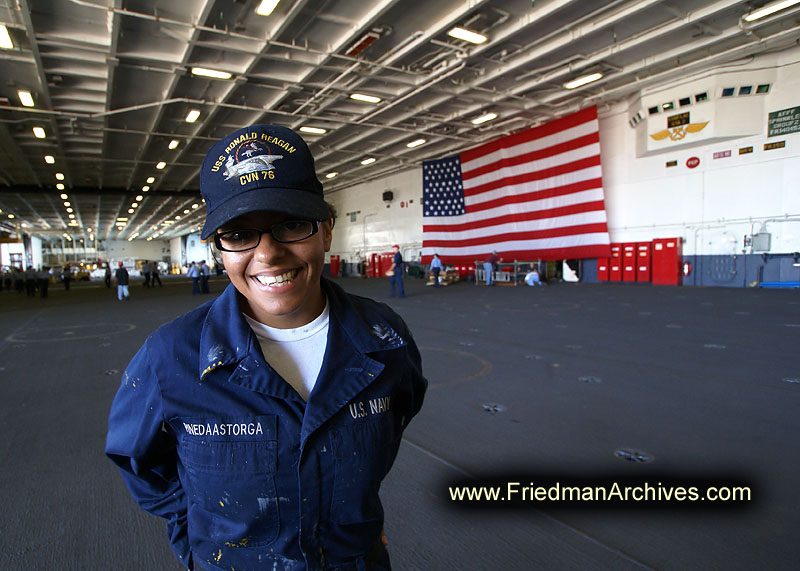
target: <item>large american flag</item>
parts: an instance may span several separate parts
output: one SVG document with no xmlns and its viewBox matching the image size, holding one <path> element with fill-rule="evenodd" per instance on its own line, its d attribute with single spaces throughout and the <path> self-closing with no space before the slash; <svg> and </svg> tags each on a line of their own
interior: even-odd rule
<svg viewBox="0 0 800 571">
<path fill-rule="evenodd" d="M 503 260 L 550 260 L 607 257 L 610 253 L 601 170 L 597 112 L 595 106 L 535 128 L 511 135 L 451 157 L 423 163 L 423 264 L 436 252 L 448 264 L 467 263 L 483 259 L 495 249 Z"/>
</svg>

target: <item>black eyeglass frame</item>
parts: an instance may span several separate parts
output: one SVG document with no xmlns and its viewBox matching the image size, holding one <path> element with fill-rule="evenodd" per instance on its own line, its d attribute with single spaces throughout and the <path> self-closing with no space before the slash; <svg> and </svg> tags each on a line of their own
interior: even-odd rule
<svg viewBox="0 0 800 571">
<path fill-rule="evenodd" d="M 218 232 L 214 234 L 213 238 L 215 246 L 221 251 L 237 253 L 252 250 L 259 246 L 264 234 L 270 234 L 273 240 L 279 243 L 295 243 L 305 240 L 318 232 L 321 221 L 315 220 L 304 220 L 298 219 L 296 220 L 285 220 L 270 227 L 264 230 L 249 228 L 241 228 L 223 232 Z M 221 243 L 221 237 L 226 234 L 241 232 L 245 231 L 254 232 L 258 234 L 258 239 L 254 245 L 240 250 L 233 250 L 223 247 Z M 290 240 L 282 240 L 275 237 L 272 229 L 291 222 L 303 222 L 312 224 L 312 229 L 310 233 L 301 238 Z"/>
</svg>

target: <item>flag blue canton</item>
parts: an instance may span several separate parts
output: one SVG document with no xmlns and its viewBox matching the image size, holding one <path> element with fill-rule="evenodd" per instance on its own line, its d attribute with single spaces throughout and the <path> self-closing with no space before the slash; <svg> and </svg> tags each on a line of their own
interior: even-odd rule
<svg viewBox="0 0 800 571">
<path fill-rule="evenodd" d="M 423 162 L 423 217 L 452 216 L 465 214 L 465 208 L 461 167 L 459 156 L 455 156 L 433 161 Z"/>
</svg>

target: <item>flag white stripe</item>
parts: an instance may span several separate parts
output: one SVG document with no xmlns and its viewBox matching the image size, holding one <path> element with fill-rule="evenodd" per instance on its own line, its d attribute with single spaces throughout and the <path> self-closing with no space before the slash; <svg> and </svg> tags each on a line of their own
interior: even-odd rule
<svg viewBox="0 0 800 571">
<path fill-rule="evenodd" d="M 495 236 L 508 233 L 520 233 L 574 226 L 607 222 L 605 210 L 588 212 L 531 221 L 517 222 L 508 222 L 489 227 L 477 228 L 455 232 L 448 231 L 436 232 L 425 232 L 425 240 L 465 240 Z"/>
<path fill-rule="evenodd" d="M 600 165 L 595 166 L 540 180 L 513 186 L 513 194 L 517 195 L 540 191 L 589 180 L 600 179 L 602 175 L 602 170 Z M 507 186 L 470 196 L 465 196 L 465 205 L 468 211 L 470 206 L 479 204 L 506 197 L 510 194 L 508 185 Z"/>
<path fill-rule="evenodd" d="M 473 178 L 464 178 L 463 183 L 465 191 L 487 183 L 491 183 L 504 178 L 523 175 L 558 167 L 575 161 L 591 157 L 600 157 L 600 146 L 598 142 L 545 158 L 498 169 Z M 463 177 L 467 175 L 466 171 L 462 168 Z"/>
<path fill-rule="evenodd" d="M 582 124 L 547 136 L 507 148 L 500 149 L 496 151 L 462 163 L 462 173 L 496 162 L 505 158 L 512 157 L 534 151 L 541 150 L 599 131 L 599 122 L 594 119 Z"/>
<path fill-rule="evenodd" d="M 533 240 L 512 240 L 484 245 L 442 248 L 436 247 L 423 247 L 423 255 L 431 255 L 437 252 L 443 259 L 447 256 L 456 256 L 475 255 L 477 260 L 485 256 L 494 249 L 500 252 L 507 251 L 545 250 L 563 248 L 602 245 L 610 245 L 608 233 L 600 232 L 598 233 L 582 234 Z"/>
</svg>

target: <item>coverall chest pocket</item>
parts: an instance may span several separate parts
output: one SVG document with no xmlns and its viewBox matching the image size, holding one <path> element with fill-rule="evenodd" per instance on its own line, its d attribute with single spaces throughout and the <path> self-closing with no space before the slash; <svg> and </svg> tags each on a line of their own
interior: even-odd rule
<svg viewBox="0 0 800 571">
<path fill-rule="evenodd" d="M 179 454 L 185 469 L 186 479 L 184 483 L 190 503 L 189 508 L 190 533 L 221 546 L 232 548 L 243 548 L 264 546 L 274 542 L 279 533 L 279 512 L 275 481 L 277 465 L 277 417 L 270 415 L 247 418 L 206 421 L 194 420 L 183 423 L 191 427 L 180 440 Z"/>
<path fill-rule="evenodd" d="M 399 443 L 392 415 L 386 412 L 374 418 L 331 427 L 331 443 L 335 464 L 334 487 L 332 497 L 331 515 L 334 520 L 342 524 L 354 524 L 383 519 L 383 512 L 378 493 L 381 482 L 387 473 L 396 454 Z"/>
</svg>

